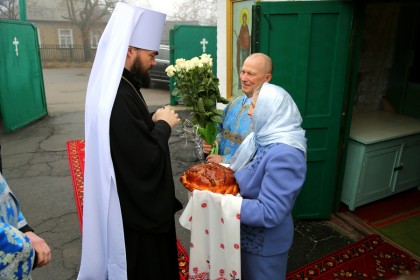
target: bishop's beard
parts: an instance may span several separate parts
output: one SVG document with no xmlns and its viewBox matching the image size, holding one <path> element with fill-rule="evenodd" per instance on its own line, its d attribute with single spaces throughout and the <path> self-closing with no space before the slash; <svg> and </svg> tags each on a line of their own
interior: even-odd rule
<svg viewBox="0 0 420 280">
<path fill-rule="evenodd" d="M 146 69 L 145 65 L 142 62 L 139 58 L 140 57 L 136 57 L 134 64 L 131 71 L 130 71 L 133 76 L 134 79 L 139 83 L 141 88 L 149 88 L 151 84 L 151 80 L 149 70 L 151 69 Z"/>
</svg>

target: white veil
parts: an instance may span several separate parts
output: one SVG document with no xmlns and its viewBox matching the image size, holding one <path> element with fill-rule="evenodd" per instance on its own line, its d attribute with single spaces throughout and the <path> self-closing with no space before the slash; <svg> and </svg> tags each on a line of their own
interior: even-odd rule
<svg viewBox="0 0 420 280">
<path fill-rule="evenodd" d="M 243 167 L 251 160 L 259 146 L 265 146 L 274 143 L 283 143 L 301 150 L 306 154 L 306 144 L 305 131 L 301 128 L 302 119 L 299 111 L 295 103 L 289 94 L 281 87 L 268 83 L 264 83 L 260 91 L 252 119 L 253 121 L 253 131 L 244 140 L 232 158 L 230 167 L 235 171 Z"/>
</svg>

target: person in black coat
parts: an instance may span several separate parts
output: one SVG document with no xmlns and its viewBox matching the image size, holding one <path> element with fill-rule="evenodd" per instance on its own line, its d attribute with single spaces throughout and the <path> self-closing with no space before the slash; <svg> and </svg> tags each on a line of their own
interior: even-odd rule
<svg viewBox="0 0 420 280">
<path fill-rule="evenodd" d="M 181 204 L 175 197 L 174 186 L 168 141 L 171 134 L 171 128 L 179 122 L 178 114 L 168 108 L 162 108 L 151 114 L 140 91 L 141 84 L 147 84 L 149 77 L 148 70 L 155 62 L 154 56 L 156 52 L 129 48 L 127 61 L 111 114 L 110 125 L 110 138 L 111 154 L 117 181 L 117 188 L 120 201 L 123 220 L 125 242 L 126 246 L 128 279 L 134 279 L 142 267 L 150 272 L 150 278 L 145 276 L 144 270 L 141 275 L 147 279 L 178 279 L 179 273 L 177 258 L 176 238 L 174 218 L 174 213 L 182 208 Z M 142 57 L 143 51 L 147 61 L 131 58 Z"/>
<path fill-rule="evenodd" d="M 78 280 L 175 279 L 179 279 L 179 273 L 174 213 L 183 206 L 176 198 L 168 142 L 172 128 L 181 121 L 175 111 L 167 107 L 151 113 L 139 89 L 146 87 L 150 80 L 149 71 L 155 65 L 166 18 L 165 14 L 129 4 L 118 2 L 100 39 L 89 79 L 86 96 L 85 117 L 85 154 L 82 253 L 81 264 L 78 276 Z"/>
</svg>

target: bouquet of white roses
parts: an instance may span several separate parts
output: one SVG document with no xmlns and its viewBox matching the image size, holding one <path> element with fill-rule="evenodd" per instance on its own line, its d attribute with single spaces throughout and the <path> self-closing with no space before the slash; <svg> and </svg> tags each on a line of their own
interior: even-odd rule
<svg viewBox="0 0 420 280">
<path fill-rule="evenodd" d="M 215 106 L 219 102 L 227 105 L 228 100 L 220 95 L 219 86 L 219 79 L 212 73 L 212 59 L 210 54 L 203 54 L 199 57 L 195 57 L 189 60 L 182 59 L 177 59 L 175 65 L 170 65 L 165 70 L 169 77 L 174 77 L 175 81 L 175 88 L 172 94 L 175 96 L 180 96 L 184 104 L 191 110 L 192 114 L 191 122 L 197 127 L 200 137 L 208 143 L 214 143 L 217 136 L 217 123 L 222 123 L 222 111 Z M 217 153 L 217 148 L 211 153 Z"/>
</svg>

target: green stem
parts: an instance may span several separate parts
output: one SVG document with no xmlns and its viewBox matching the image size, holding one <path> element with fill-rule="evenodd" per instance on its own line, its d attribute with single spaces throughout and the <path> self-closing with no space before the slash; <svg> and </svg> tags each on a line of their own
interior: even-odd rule
<svg viewBox="0 0 420 280">
<path fill-rule="evenodd" d="M 210 153 L 211 154 L 218 154 L 218 144 L 216 140 L 214 143 L 214 145 L 211 150 Z"/>
</svg>

